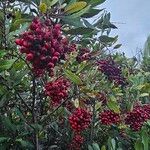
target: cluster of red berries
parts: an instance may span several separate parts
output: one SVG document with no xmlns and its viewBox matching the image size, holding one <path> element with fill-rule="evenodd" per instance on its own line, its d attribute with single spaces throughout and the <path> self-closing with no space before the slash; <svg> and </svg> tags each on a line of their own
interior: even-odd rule
<svg viewBox="0 0 150 150">
<path fill-rule="evenodd" d="M 98 69 L 107 76 L 110 81 L 115 81 L 113 82 L 117 85 L 126 85 L 126 83 L 125 79 L 122 75 L 121 67 L 117 64 L 116 64 L 112 58 L 108 58 L 108 59 L 98 61 L 97 63 L 98 65 Z"/>
<path fill-rule="evenodd" d="M 22 34 L 21 34 L 19 39 L 16 39 L 16 44 L 20 46 L 20 52 L 26 54 L 26 60 L 32 63 L 33 71 L 37 76 L 43 75 L 44 71 L 48 71 L 50 75 L 53 75 L 53 70 L 56 64 L 57 63 L 61 60 L 65 59 L 67 53 L 68 53 L 75 50 L 77 45 L 73 44 L 69 44 L 69 43 L 66 37 L 62 35 L 61 29 L 61 25 L 59 24 L 55 24 L 49 19 L 43 20 L 43 21 L 36 17 L 37 18 L 34 18 L 28 30 Z"/>
<path fill-rule="evenodd" d="M 80 47 L 79 52 L 76 58 L 76 59 L 79 63 L 83 61 L 88 60 L 91 58 L 90 50 L 87 48 L 81 48 Z"/>
<path fill-rule="evenodd" d="M 69 150 L 81 150 L 81 147 L 84 141 L 84 138 L 79 134 L 75 134 L 70 145 L 69 146 Z"/>
<path fill-rule="evenodd" d="M 120 121 L 120 115 L 119 114 L 109 110 L 107 110 L 103 111 L 102 113 L 100 113 L 99 117 L 100 115 L 100 120 L 102 124 L 107 125 L 113 125 L 113 124 L 117 125 Z"/>
<path fill-rule="evenodd" d="M 57 80 L 50 82 L 48 82 L 45 86 L 45 92 L 46 96 L 49 96 L 51 98 L 52 106 L 56 107 L 57 106 L 62 102 L 62 100 L 66 99 L 68 96 L 68 89 L 70 85 L 69 81 L 63 78 L 58 78 Z"/>
<path fill-rule="evenodd" d="M 72 129 L 76 132 L 81 132 L 83 130 L 88 128 L 91 122 L 91 113 L 86 110 L 82 108 L 77 108 L 69 118 L 69 122 L 70 124 Z"/>
<path fill-rule="evenodd" d="M 142 127 L 145 121 L 148 121 L 146 120 L 150 119 L 150 105 L 146 105 L 142 106 L 135 106 L 133 110 L 131 112 L 127 113 L 127 115 L 125 119 L 125 123 L 130 126 L 130 128 L 134 131 L 139 131 Z"/>
</svg>

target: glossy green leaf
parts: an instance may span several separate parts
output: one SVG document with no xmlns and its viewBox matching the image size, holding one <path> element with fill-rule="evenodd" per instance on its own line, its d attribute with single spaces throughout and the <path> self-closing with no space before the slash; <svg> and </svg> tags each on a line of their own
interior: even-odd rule
<svg viewBox="0 0 150 150">
<path fill-rule="evenodd" d="M 92 6 L 100 5 L 101 4 L 105 2 L 107 0 L 91 0 L 90 3 Z"/>
<path fill-rule="evenodd" d="M 143 93 L 139 95 L 141 96 L 139 97 L 149 97 L 149 93 Z"/>
<path fill-rule="evenodd" d="M 17 19 L 19 20 L 15 20 L 14 24 L 13 22 L 12 25 L 10 28 L 10 32 L 14 31 L 18 29 L 19 29 L 20 25 L 22 25 L 24 23 L 32 21 L 29 19 Z"/>
<path fill-rule="evenodd" d="M 27 148 L 34 148 L 33 144 L 31 142 L 27 141 L 24 140 L 20 138 L 21 139 L 16 139 L 16 142 L 20 143 L 21 146 Z"/>
<path fill-rule="evenodd" d="M 123 44 L 118 44 L 114 46 L 114 49 L 117 49 L 121 47 L 122 45 Z"/>
<path fill-rule="evenodd" d="M 90 28 L 80 27 L 78 28 L 72 29 L 64 32 L 68 33 L 66 34 L 77 35 L 81 35 L 88 34 L 94 31 L 94 30 Z"/>
<path fill-rule="evenodd" d="M 86 7 L 87 3 L 83 1 L 79 1 L 79 2 L 72 3 L 72 4 L 66 7 L 64 11 L 65 11 L 65 13 L 71 14 L 81 10 L 85 7 Z"/>
<path fill-rule="evenodd" d="M 112 110 L 117 113 L 120 113 L 120 109 L 119 105 L 116 100 L 114 100 L 111 98 L 107 103 L 108 107 Z"/>
<path fill-rule="evenodd" d="M 81 17 L 86 18 L 90 18 L 96 15 L 105 9 L 89 9 L 88 12 L 87 12 Z"/>
<path fill-rule="evenodd" d="M 100 148 L 98 144 L 97 143 L 93 143 L 92 146 L 94 150 L 100 150 Z"/>
<path fill-rule="evenodd" d="M 51 2 L 49 6 L 51 7 L 52 6 L 56 4 L 59 0 L 51 0 Z"/>
<path fill-rule="evenodd" d="M 147 130 L 146 132 L 146 127 L 145 130 L 142 131 L 142 142 L 144 146 L 144 150 L 149 150 L 149 145 L 150 135 L 149 137 Z"/>
<path fill-rule="evenodd" d="M 84 27 L 83 23 L 80 18 L 69 19 L 65 17 L 63 17 L 62 20 L 64 23 L 69 25 L 74 26 L 77 28 L 80 27 Z"/>
<path fill-rule="evenodd" d="M 104 144 L 101 148 L 101 150 L 106 150 L 106 146 Z"/>
<path fill-rule="evenodd" d="M 6 55 L 7 54 L 5 50 L 0 50 L 0 58 Z"/>
<path fill-rule="evenodd" d="M 90 5 L 86 7 L 76 13 L 71 14 L 73 15 L 67 16 L 65 17 L 67 18 L 70 19 L 68 18 L 72 19 L 77 18 L 81 16 L 87 12 L 88 12 L 89 8 L 90 10 Z"/>
<path fill-rule="evenodd" d="M 76 84 L 81 85 L 82 83 L 82 79 L 81 81 L 80 77 L 68 70 L 65 70 L 64 72 L 67 77 L 73 82 Z"/>
<path fill-rule="evenodd" d="M 0 72 L 11 68 L 11 67 L 16 60 L 17 59 L 12 59 L 10 60 L 0 60 Z"/>
<path fill-rule="evenodd" d="M 137 140 L 134 146 L 135 150 L 144 150 L 143 147 L 143 145 L 141 141 L 139 140 Z"/>
<path fill-rule="evenodd" d="M 116 38 L 114 37 L 109 37 L 105 35 L 103 35 L 99 37 L 100 42 L 106 43 L 110 42 L 114 42 Z"/>
</svg>

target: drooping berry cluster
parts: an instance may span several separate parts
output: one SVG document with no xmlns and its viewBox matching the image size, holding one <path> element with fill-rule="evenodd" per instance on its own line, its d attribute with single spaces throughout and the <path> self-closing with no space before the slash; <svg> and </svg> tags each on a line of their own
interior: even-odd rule
<svg viewBox="0 0 150 150">
<path fill-rule="evenodd" d="M 69 150 L 81 150 L 81 147 L 84 141 L 84 138 L 79 134 L 75 134 L 70 145 L 69 146 Z"/>
<path fill-rule="evenodd" d="M 134 131 L 139 131 L 143 125 L 145 121 L 148 121 L 146 120 L 150 119 L 150 105 L 146 105 L 142 106 L 135 106 L 133 110 L 132 111 L 127 113 L 127 115 L 125 119 L 125 123 L 130 126 L 130 128 Z"/>
<path fill-rule="evenodd" d="M 86 110 L 82 108 L 77 108 L 69 118 L 69 122 L 70 124 L 72 129 L 76 132 L 81 132 L 83 130 L 88 128 L 91 122 L 91 113 Z"/>
<path fill-rule="evenodd" d="M 53 74 L 53 70 L 55 66 L 61 59 L 65 59 L 67 53 L 75 50 L 75 44 L 69 44 L 67 38 L 62 35 L 61 29 L 61 25 L 59 24 L 55 24 L 50 20 L 48 19 L 44 21 L 42 21 L 38 18 L 34 18 L 28 30 L 22 34 L 21 34 L 19 39 L 16 39 L 16 44 L 20 46 L 20 52 L 26 54 L 26 60 L 27 60 L 32 63 L 33 70 L 35 74 L 39 76 L 43 74 L 45 72 L 43 71 L 48 71 L 52 76 Z"/>
<path fill-rule="evenodd" d="M 54 107 L 59 105 L 62 101 L 68 97 L 68 91 L 70 84 L 66 79 L 62 78 L 58 78 L 57 80 L 50 82 L 48 82 L 45 86 L 45 93 L 47 97 L 48 95 L 51 99 L 51 102 Z"/>
<path fill-rule="evenodd" d="M 76 59 L 79 63 L 86 60 L 90 59 L 91 56 L 90 51 L 88 48 L 81 48 L 80 47 L 79 52 L 76 58 Z"/>
<path fill-rule="evenodd" d="M 124 77 L 122 75 L 121 67 L 117 64 L 115 63 L 113 59 L 109 58 L 105 60 L 102 60 L 98 61 L 98 69 L 107 76 L 110 81 L 115 81 L 113 82 L 117 85 L 126 85 L 126 81 Z"/>
<path fill-rule="evenodd" d="M 107 125 L 113 125 L 113 124 L 117 125 L 120 121 L 120 115 L 119 114 L 109 110 L 107 110 L 103 111 L 102 113 L 100 113 L 99 117 L 100 115 L 100 120 L 102 124 Z"/>
</svg>

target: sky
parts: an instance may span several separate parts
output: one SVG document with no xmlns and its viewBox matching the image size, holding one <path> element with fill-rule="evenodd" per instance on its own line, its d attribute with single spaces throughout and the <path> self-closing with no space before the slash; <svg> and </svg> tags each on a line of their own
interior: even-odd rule
<svg viewBox="0 0 150 150">
<path fill-rule="evenodd" d="M 106 0 L 106 2 L 102 5 L 101 6 L 102 8 L 106 8 L 107 11 L 111 12 L 111 21 L 114 22 L 119 22 L 116 24 L 115 25 L 119 28 L 114 32 L 119 35 L 119 41 L 122 45 L 121 50 L 123 52 L 125 52 L 126 56 L 131 57 L 136 55 L 137 49 L 142 49 L 147 38 L 150 33 L 150 0 L 143 0 L 145 1 L 139 0 Z"/>
</svg>

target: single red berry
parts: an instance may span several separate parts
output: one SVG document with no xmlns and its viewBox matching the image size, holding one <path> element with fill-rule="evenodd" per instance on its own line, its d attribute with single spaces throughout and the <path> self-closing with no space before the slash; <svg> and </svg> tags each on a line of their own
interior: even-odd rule
<svg viewBox="0 0 150 150">
<path fill-rule="evenodd" d="M 27 53 L 26 60 L 31 61 L 33 60 L 34 56 L 32 53 L 29 53 L 28 55 Z"/>
</svg>

